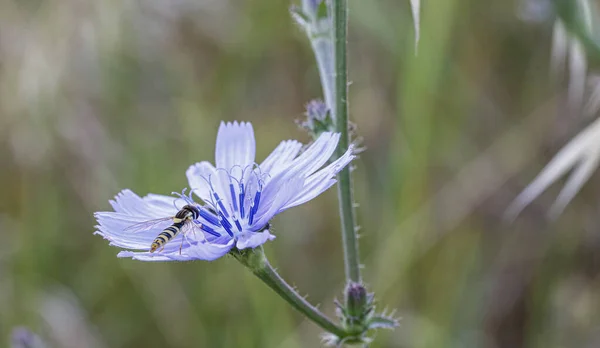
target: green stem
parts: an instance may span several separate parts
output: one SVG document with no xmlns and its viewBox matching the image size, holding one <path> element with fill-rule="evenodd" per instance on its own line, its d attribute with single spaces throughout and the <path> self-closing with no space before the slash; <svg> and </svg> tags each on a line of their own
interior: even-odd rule
<svg viewBox="0 0 600 348">
<path fill-rule="evenodd" d="M 347 67 L 347 0 L 333 0 L 334 44 L 335 48 L 336 98 L 334 112 L 334 118 L 336 125 L 336 129 L 341 135 L 336 154 L 338 158 L 343 155 L 349 146 L 350 138 L 348 130 Z M 348 281 L 361 282 L 358 245 L 356 235 L 351 174 L 348 166 L 338 174 L 338 195 L 340 208 L 346 277 Z"/>
<path fill-rule="evenodd" d="M 299 294 L 288 284 L 284 280 L 269 263 L 261 247 L 249 250 L 235 250 L 230 252 L 235 258 L 247 267 L 260 279 L 293 307 L 323 329 L 341 338 L 347 337 L 349 335 L 344 329 L 337 325 Z"/>
</svg>

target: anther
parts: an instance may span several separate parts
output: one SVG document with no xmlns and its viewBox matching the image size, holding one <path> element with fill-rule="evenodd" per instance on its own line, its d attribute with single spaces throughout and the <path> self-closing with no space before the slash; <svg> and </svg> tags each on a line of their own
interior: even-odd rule
<svg viewBox="0 0 600 348">
<path fill-rule="evenodd" d="M 238 208 L 236 196 L 234 186 L 232 182 L 229 183 L 231 197 L 233 204 L 233 211 L 237 212 L 238 210 Z"/>
<path fill-rule="evenodd" d="M 204 231 L 216 237 L 221 237 L 221 234 L 215 231 L 209 227 L 204 225 L 201 225 L 200 228 Z"/>
<path fill-rule="evenodd" d="M 241 224 L 240 223 L 236 216 L 234 214 L 233 219 L 235 224 L 239 232 L 243 231 L 242 230 Z"/>
<path fill-rule="evenodd" d="M 202 209 L 199 209 L 199 215 L 201 216 L 210 223 L 216 226 L 220 226 L 221 225 L 217 217 L 216 217 L 211 213 L 207 211 L 203 208 L 200 208 Z"/>
<path fill-rule="evenodd" d="M 223 227 L 229 235 L 229 236 L 233 237 L 234 235 L 232 229 L 231 231 L 231 226 L 226 225 L 228 224 L 223 223 Z"/>
<path fill-rule="evenodd" d="M 245 191 L 243 183 L 240 183 L 239 205 L 240 209 L 240 214 L 242 219 L 246 218 L 245 217 L 244 198 L 245 200 Z"/>
<path fill-rule="evenodd" d="M 258 208 L 260 201 L 261 191 L 257 191 L 254 198 L 254 201 L 250 210 L 249 221 L 250 226 L 253 222 L 254 217 L 258 209 Z"/>
<path fill-rule="evenodd" d="M 232 230 L 231 229 L 232 226 L 228 219 L 224 217 L 222 213 L 220 213 L 222 220 L 221 218 L 221 223 L 223 227 L 232 238 L 234 234 Z"/>
<path fill-rule="evenodd" d="M 215 191 L 213 194 L 216 200 L 218 205 L 219 205 L 221 211 L 225 216 L 227 219 L 229 216 L 229 215 L 225 207 L 222 202 L 222 200 Z"/>
<path fill-rule="evenodd" d="M 221 219 L 221 223 L 225 228 L 225 226 L 229 227 L 233 227 L 232 226 L 228 219 L 221 213 L 220 214 Z"/>
</svg>

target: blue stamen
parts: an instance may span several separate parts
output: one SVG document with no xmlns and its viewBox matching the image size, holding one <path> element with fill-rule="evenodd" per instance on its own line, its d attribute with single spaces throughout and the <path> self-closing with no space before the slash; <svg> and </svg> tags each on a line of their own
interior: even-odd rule
<svg viewBox="0 0 600 348">
<path fill-rule="evenodd" d="M 260 202 L 260 191 L 256 191 L 256 195 L 254 197 L 254 203 L 252 205 L 252 210 L 254 210 L 253 214 L 257 214 L 256 213 L 258 210 L 258 205 Z"/>
<path fill-rule="evenodd" d="M 231 227 L 224 225 L 223 226 L 224 228 L 231 238 L 232 237 L 234 236 L 232 229 L 231 231 Z"/>
<path fill-rule="evenodd" d="M 252 208 L 249 215 L 249 219 L 248 224 L 251 225 L 252 225 L 254 217 L 254 214 Z"/>
<path fill-rule="evenodd" d="M 211 213 L 207 211 L 204 209 L 199 209 L 199 215 L 209 222 L 210 223 L 216 226 L 220 226 L 221 225 L 217 217 L 216 217 Z"/>
<path fill-rule="evenodd" d="M 225 216 L 227 219 L 229 216 L 229 215 L 222 202 L 222 201 L 216 192 L 213 192 L 213 194 L 215 198 L 216 199 L 221 211 Z"/>
<path fill-rule="evenodd" d="M 221 234 L 215 231 L 209 227 L 204 225 L 201 225 L 200 228 L 204 231 L 216 237 L 221 237 Z"/>
<path fill-rule="evenodd" d="M 252 206 L 252 208 L 254 211 L 255 214 L 257 212 L 260 201 L 261 195 L 261 191 L 257 191 L 255 196 L 254 198 L 254 202 Z"/>
<path fill-rule="evenodd" d="M 221 218 L 222 218 L 221 223 L 223 227 L 227 229 L 227 228 L 231 229 L 232 225 L 229 220 L 224 217 L 223 214 L 220 214 Z"/>
<path fill-rule="evenodd" d="M 221 222 L 222 226 L 231 237 L 235 236 L 234 235 L 232 230 L 231 229 L 232 226 L 230 222 L 221 214 L 222 219 Z"/>
<path fill-rule="evenodd" d="M 249 222 L 250 226 L 253 222 L 254 216 L 256 213 L 257 212 L 260 201 L 261 191 L 257 191 L 255 197 L 254 196 L 254 201 L 252 205 L 250 211 Z"/>
<path fill-rule="evenodd" d="M 245 194 L 244 185 L 240 183 L 239 205 L 240 207 L 240 214 L 242 219 L 246 218 L 245 217 L 244 202 Z"/>
<path fill-rule="evenodd" d="M 242 230 L 242 229 L 241 225 L 237 219 L 234 220 L 234 221 L 237 228 L 240 233 Z"/>
<path fill-rule="evenodd" d="M 235 212 L 239 211 L 238 210 L 238 207 L 236 197 L 234 188 L 233 183 L 230 183 L 230 188 L 231 198 L 233 202 L 233 207 Z"/>
</svg>

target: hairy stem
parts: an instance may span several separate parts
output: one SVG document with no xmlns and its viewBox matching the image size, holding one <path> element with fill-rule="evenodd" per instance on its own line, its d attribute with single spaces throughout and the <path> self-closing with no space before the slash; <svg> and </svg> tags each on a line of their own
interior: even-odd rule
<svg viewBox="0 0 600 348">
<path fill-rule="evenodd" d="M 342 338 L 349 335 L 344 329 L 337 325 L 317 308 L 311 304 L 288 284 L 284 280 L 269 263 L 261 247 L 249 250 L 235 250 L 230 252 L 235 258 L 247 267 L 260 279 L 293 307 L 324 330 Z"/>
<path fill-rule="evenodd" d="M 347 70 L 347 0 L 333 0 L 333 13 L 335 57 L 335 67 L 336 77 L 335 81 L 336 91 L 336 106 L 334 110 L 334 118 L 336 125 L 336 129 L 341 135 L 336 155 L 338 157 L 342 156 L 349 146 L 350 138 L 348 127 Z M 350 168 L 347 167 L 338 174 L 338 195 L 340 208 L 346 277 L 348 281 L 361 282 L 358 243 L 356 236 L 355 219 L 354 214 L 352 184 Z"/>
</svg>

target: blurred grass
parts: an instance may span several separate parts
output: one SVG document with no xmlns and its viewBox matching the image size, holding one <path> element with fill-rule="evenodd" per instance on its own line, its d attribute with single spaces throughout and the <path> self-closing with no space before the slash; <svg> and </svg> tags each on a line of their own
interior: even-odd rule
<svg viewBox="0 0 600 348">
<path fill-rule="evenodd" d="M 186 187 L 184 171 L 193 162 L 212 159 L 219 120 L 249 120 L 255 125 L 259 161 L 283 138 L 309 139 L 293 125 L 307 101 L 320 95 L 319 81 L 308 43 L 287 15 L 288 3 L 262 0 L 232 1 L 149 1 L 85 3 L 70 1 L 0 2 L 0 335 L 7 343 L 13 326 L 27 326 L 56 347 L 319 347 L 318 328 L 304 320 L 230 258 L 210 263 L 148 264 L 115 258 L 117 250 L 93 234 L 93 211 L 109 209 L 108 201 L 122 188 L 166 194 Z M 381 306 L 398 309 L 402 326 L 394 332 L 381 332 L 372 347 L 593 347 L 600 344 L 598 234 L 599 187 L 593 178 L 556 224 L 544 220 L 557 190 L 546 193 L 512 226 L 501 221 L 505 207 L 560 147 L 588 121 L 564 113 L 565 85 L 553 82 L 548 73 L 551 24 L 520 21 L 518 2 L 459 0 L 423 4 L 419 53 L 415 56 L 409 1 L 351 1 L 350 49 L 351 113 L 367 148 L 357 163 L 356 188 L 365 278 L 379 297 Z M 284 277 L 333 315 L 332 299 L 339 296 L 344 282 L 335 192 L 329 192 L 313 202 L 280 215 L 273 223 L 278 239 L 266 246 L 267 252 Z"/>
</svg>

